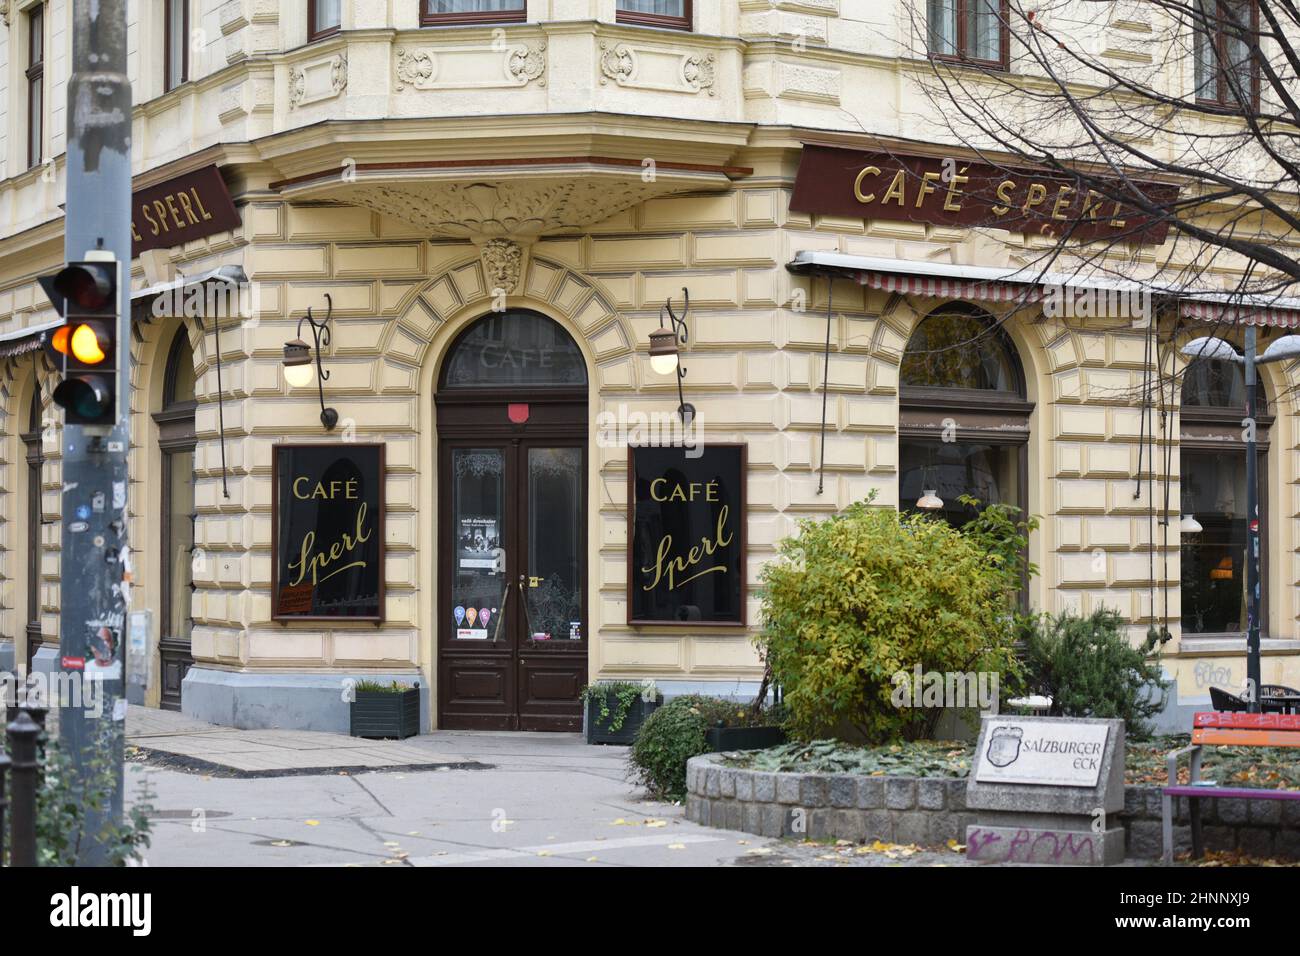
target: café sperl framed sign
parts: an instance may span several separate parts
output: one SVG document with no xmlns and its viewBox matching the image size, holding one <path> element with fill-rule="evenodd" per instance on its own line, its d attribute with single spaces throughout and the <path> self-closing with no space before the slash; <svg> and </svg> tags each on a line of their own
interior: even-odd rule
<svg viewBox="0 0 1300 956">
<path fill-rule="evenodd" d="M 375 622 L 383 621 L 384 595 L 384 448 L 383 444 L 335 443 L 327 444 L 280 444 L 273 447 L 273 547 L 272 618 L 276 620 L 349 620 Z"/>
<path fill-rule="evenodd" d="M 629 449 L 629 547 L 628 624 L 635 625 L 743 626 L 745 622 L 745 506 L 746 446 L 739 444 L 712 444 L 693 449 L 678 447 L 633 447 Z"/>
<path fill-rule="evenodd" d="M 1114 238 L 1155 245 L 1165 241 L 1168 226 L 1166 218 L 1152 216 L 1091 189 L 1080 188 L 1078 181 L 1052 171 L 998 166 L 955 158 L 864 151 L 805 144 L 789 208 L 796 212 L 952 226 L 984 227 L 1083 240 Z M 1178 199 L 1178 186 L 1166 183 L 1129 181 L 1124 188 L 1137 188 L 1153 204 L 1166 207 Z"/>
</svg>

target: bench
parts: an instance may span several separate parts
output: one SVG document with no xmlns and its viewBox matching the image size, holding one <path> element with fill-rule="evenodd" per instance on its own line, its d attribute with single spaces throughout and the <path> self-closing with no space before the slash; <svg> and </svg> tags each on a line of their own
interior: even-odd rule
<svg viewBox="0 0 1300 956">
<path fill-rule="evenodd" d="M 1300 800 L 1300 791 L 1220 787 L 1200 782 L 1202 748 L 1207 745 L 1277 747 L 1300 747 L 1300 715 L 1290 714 L 1211 711 L 1195 713 L 1193 724 L 1192 744 L 1167 756 L 1168 785 L 1162 789 L 1162 817 L 1163 861 L 1170 864 L 1173 858 L 1173 802 L 1176 797 L 1188 798 L 1193 859 L 1201 857 L 1204 852 L 1200 814 L 1200 799 Z M 1189 782 L 1186 786 L 1177 784 L 1178 760 L 1188 754 L 1190 763 Z"/>
</svg>

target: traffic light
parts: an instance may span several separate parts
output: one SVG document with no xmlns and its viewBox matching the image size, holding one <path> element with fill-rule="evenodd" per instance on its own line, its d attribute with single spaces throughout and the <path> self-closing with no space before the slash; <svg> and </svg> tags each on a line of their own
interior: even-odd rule
<svg viewBox="0 0 1300 956">
<path fill-rule="evenodd" d="M 70 263 L 56 275 L 43 277 L 40 281 L 51 301 L 64 317 L 66 325 L 54 331 L 50 345 L 63 356 L 63 378 L 53 392 L 53 400 L 64 409 L 67 424 L 113 427 L 117 418 L 117 363 L 115 342 L 118 319 L 119 263 L 110 259 Z"/>
</svg>

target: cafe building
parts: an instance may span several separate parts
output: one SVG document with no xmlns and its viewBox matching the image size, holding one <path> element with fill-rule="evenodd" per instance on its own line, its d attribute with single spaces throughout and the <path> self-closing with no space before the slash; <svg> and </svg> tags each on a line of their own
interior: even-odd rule
<svg viewBox="0 0 1300 956">
<path fill-rule="evenodd" d="M 962 519 L 959 495 L 1014 504 L 1038 518 L 1024 603 L 1044 611 L 1118 609 L 1138 641 L 1153 624 L 1171 632 L 1161 658 L 1175 685 L 1170 719 L 1245 678 L 1243 382 L 1208 364 L 1143 408 L 1153 374 L 1149 330 L 1130 315 L 1061 314 L 1031 269 L 1043 222 L 1085 220 L 1099 239 L 1135 214 L 1069 193 L 1039 170 L 1003 178 L 914 118 L 924 104 L 871 96 L 911 67 L 882 51 L 853 3 L 544 2 L 335 4 L 196 1 L 140 6 L 136 68 L 131 454 L 132 614 L 119 639 L 140 680 L 137 702 L 232 726 L 346 730 L 350 680 L 418 682 L 425 728 L 578 730 L 580 688 L 597 679 L 653 679 L 662 692 L 748 697 L 759 687 L 760 570 L 801 519 L 827 517 L 862 499 Z M 35 281 L 62 263 L 62 109 L 34 109 L 20 95 L 37 65 L 47 108 L 65 97 L 67 3 L 8 4 L 9 118 L 0 217 L 0 667 L 58 667 L 60 444 L 47 333 L 59 323 Z M 1300 683 L 1291 370 L 1276 364 L 1260 371 L 1268 406 L 1258 434 L 1265 518 L 1265 682 Z M 206 26 L 204 45 L 168 47 L 176 21 L 167 6 Z M 1296 313 L 1264 308 L 1251 315 L 1266 344 Z M 1189 329 L 1212 305 L 1180 301 Z M 1166 239 L 1155 226 L 1140 238 L 1153 255 Z M 942 178 L 954 158 L 964 181 Z"/>
</svg>

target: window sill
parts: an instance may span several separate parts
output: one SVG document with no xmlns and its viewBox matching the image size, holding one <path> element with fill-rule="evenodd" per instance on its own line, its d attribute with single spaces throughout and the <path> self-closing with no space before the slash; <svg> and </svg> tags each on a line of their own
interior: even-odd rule
<svg viewBox="0 0 1300 956">
<path fill-rule="evenodd" d="M 1244 655 L 1246 648 L 1246 640 L 1244 636 L 1218 634 L 1186 635 L 1181 636 L 1178 647 L 1178 656 L 1227 655 L 1239 656 Z M 1292 638 L 1273 638 L 1261 635 L 1261 654 L 1289 654 L 1300 653 L 1300 639 Z"/>
<path fill-rule="evenodd" d="M 692 24 L 685 18 L 676 18 L 619 11 L 616 15 L 616 23 L 623 25 L 654 27 L 688 32 L 692 32 Z"/>
<path fill-rule="evenodd" d="M 1006 59 L 997 61 L 980 59 L 958 55 L 928 53 L 928 58 L 933 61 L 954 66 L 963 66 L 999 72 L 1009 73 L 1009 63 Z"/>
</svg>

